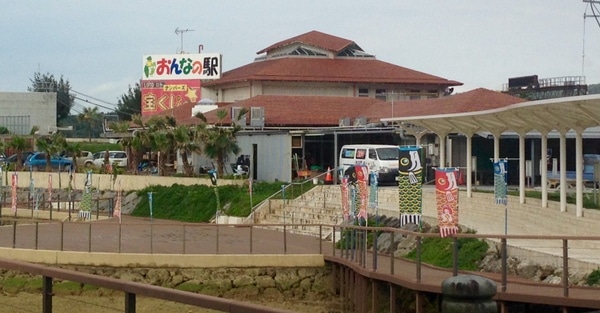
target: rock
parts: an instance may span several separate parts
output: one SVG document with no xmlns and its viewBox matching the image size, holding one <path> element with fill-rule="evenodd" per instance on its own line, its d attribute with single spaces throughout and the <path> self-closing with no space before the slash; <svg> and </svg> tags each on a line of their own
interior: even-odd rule
<svg viewBox="0 0 600 313">
<path fill-rule="evenodd" d="M 248 275 L 238 275 L 234 277 L 232 281 L 232 285 L 234 288 L 252 285 L 254 285 L 254 281 L 252 277 Z"/>
<path fill-rule="evenodd" d="M 146 280 L 151 284 L 157 286 L 163 286 L 170 280 L 170 276 L 168 271 L 165 269 L 151 269 L 147 272 L 146 276 Z"/>
</svg>

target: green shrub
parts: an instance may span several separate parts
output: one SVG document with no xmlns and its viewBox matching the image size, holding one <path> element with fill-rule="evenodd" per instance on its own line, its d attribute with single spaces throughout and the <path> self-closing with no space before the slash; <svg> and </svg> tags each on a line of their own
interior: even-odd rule
<svg viewBox="0 0 600 313">
<path fill-rule="evenodd" d="M 600 285 L 600 268 L 598 268 L 590 273 L 587 277 L 586 280 L 587 285 L 592 286 L 596 285 Z"/>
</svg>

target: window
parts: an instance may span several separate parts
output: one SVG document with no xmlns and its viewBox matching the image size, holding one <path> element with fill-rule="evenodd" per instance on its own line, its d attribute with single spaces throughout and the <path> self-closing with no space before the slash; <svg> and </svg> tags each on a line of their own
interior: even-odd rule
<svg viewBox="0 0 600 313">
<path fill-rule="evenodd" d="M 292 148 L 301 148 L 303 147 L 303 143 L 302 138 L 301 136 L 292 136 Z"/>
<path fill-rule="evenodd" d="M 358 91 L 358 96 L 361 97 L 368 97 L 368 88 L 359 88 Z"/>
<path fill-rule="evenodd" d="M 398 160 L 399 158 L 399 149 L 393 148 L 378 148 L 377 150 L 379 157 L 380 160 Z"/>
<path fill-rule="evenodd" d="M 376 89 L 375 96 L 375 98 L 381 100 L 386 101 L 387 96 L 386 89 Z"/>
<path fill-rule="evenodd" d="M 371 159 L 376 160 L 377 158 L 377 154 L 375 150 L 373 149 L 369 149 L 369 159 Z"/>
<path fill-rule="evenodd" d="M 409 93 L 409 99 L 412 100 L 420 100 L 421 98 L 420 90 L 416 89 L 411 89 Z"/>
<path fill-rule="evenodd" d="M 356 159 L 365 159 L 366 153 L 366 149 L 357 149 L 356 152 Z"/>
<path fill-rule="evenodd" d="M 353 149 L 345 148 L 342 152 L 342 157 L 345 158 L 354 158 L 355 152 L 355 150 Z"/>
</svg>

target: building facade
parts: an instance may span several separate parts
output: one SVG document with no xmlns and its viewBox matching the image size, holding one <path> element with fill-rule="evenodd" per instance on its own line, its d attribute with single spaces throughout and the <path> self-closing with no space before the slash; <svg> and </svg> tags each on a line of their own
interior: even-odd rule
<svg viewBox="0 0 600 313">
<path fill-rule="evenodd" d="M 20 135 L 29 135 L 33 127 L 39 128 L 39 134 L 48 134 L 56 131 L 57 109 L 56 111 L 57 97 L 56 93 L 52 92 L 47 93 L 43 92 L 24 92 L 20 93 L 14 92 L 4 92 L 0 94 L 0 126 L 4 126 L 9 130 L 11 134 Z"/>
</svg>

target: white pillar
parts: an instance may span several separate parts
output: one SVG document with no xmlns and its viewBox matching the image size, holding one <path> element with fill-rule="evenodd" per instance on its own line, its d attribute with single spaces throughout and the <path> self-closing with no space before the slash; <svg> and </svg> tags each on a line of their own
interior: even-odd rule
<svg viewBox="0 0 600 313">
<path fill-rule="evenodd" d="M 466 169 L 465 173 L 466 177 L 466 194 L 467 198 L 471 198 L 472 196 L 472 162 L 472 135 L 470 134 L 466 134 Z"/>
<path fill-rule="evenodd" d="M 541 193 L 542 191 L 541 197 L 542 207 L 544 208 L 548 207 L 548 186 L 547 171 L 548 165 L 547 142 L 547 133 L 541 131 L 541 159 L 540 163 L 541 185 Z"/>
<path fill-rule="evenodd" d="M 583 217 L 583 160 L 583 155 L 582 130 L 575 130 L 576 152 L 576 213 L 576 217 Z"/>
<path fill-rule="evenodd" d="M 421 142 L 422 134 L 416 134 L 414 135 L 415 139 L 415 145 L 419 147 L 421 146 Z"/>
<path fill-rule="evenodd" d="M 452 167 L 453 165 L 453 142 L 452 138 L 447 137 L 446 144 L 447 142 L 447 151 L 446 156 L 447 154 L 447 159 L 448 167 Z"/>
<path fill-rule="evenodd" d="M 494 158 L 493 162 L 498 162 L 500 158 L 500 150 L 499 152 L 500 146 L 500 134 L 494 134 Z"/>
<path fill-rule="evenodd" d="M 446 167 L 446 134 L 438 134 L 439 138 L 439 154 L 440 162 L 439 167 L 443 168 Z"/>
<path fill-rule="evenodd" d="M 566 131 L 559 131 L 560 137 L 559 147 L 560 151 L 559 153 L 560 163 L 560 212 L 566 212 L 566 203 L 567 195 L 566 191 L 567 186 L 566 179 Z"/>
<path fill-rule="evenodd" d="M 525 134 L 519 134 L 519 196 L 519 200 L 521 204 L 525 203 L 525 189 L 526 175 L 525 144 Z"/>
</svg>

